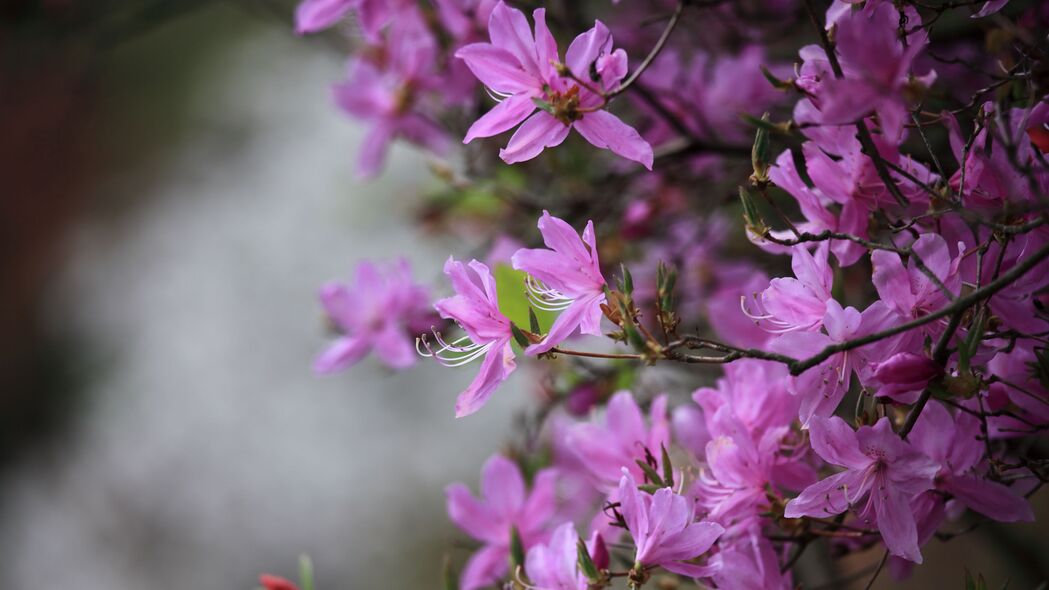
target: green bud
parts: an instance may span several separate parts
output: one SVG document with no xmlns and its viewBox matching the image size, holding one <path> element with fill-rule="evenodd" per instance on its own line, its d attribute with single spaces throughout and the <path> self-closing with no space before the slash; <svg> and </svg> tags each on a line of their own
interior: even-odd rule
<svg viewBox="0 0 1049 590">
<path fill-rule="evenodd" d="M 528 310 L 529 314 L 530 329 L 532 333 L 537 334 L 541 334 L 542 332 L 538 319 L 533 309 L 530 305 Z"/>
<path fill-rule="evenodd" d="M 673 467 L 667 450 L 665 446 L 661 444 L 661 456 L 663 476 L 663 483 L 665 483 L 667 487 L 674 487 Z"/>
<path fill-rule="evenodd" d="M 755 202 L 754 197 L 747 188 L 740 186 L 739 193 L 743 209 L 743 216 L 747 229 L 753 233 L 760 236 L 764 235 L 768 228 L 765 223 L 759 212 Z"/>
<path fill-rule="evenodd" d="M 769 138 L 769 129 L 765 126 L 759 126 L 756 131 L 751 154 L 753 173 L 750 178 L 752 183 L 758 186 L 763 186 L 769 183 L 768 171 L 771 165 L 771 150 Z M 769 122 L 769 113 L 765 112 L 760 121 L 765 122 Z"/>
<path fill-rule="evenodd" d="M 511 322 L 511 326 L 510 324 L 512 334 L 516 343 L 523 348 L 526 348 L 532 344 L 532 343 L 525 333 L 515 324 Z"/>
<path fill-rule="evenodd" d="M 511 541 L 510 545 L 511 555 L 511 569 L 515 570 L 519 567 L 524 567 L 525 555 L 522 539 L 516 526 L 513 526 L 511 532 Z"/>
<path fill-rule="evenodd" d="M 579 567 L 589 583 L 594 584 L 598 583 L 601 579 L 601 575 L 597 567 L 593 562 L 585 543 L 581 537 L 577 542 L 577 558 Z"/>
<path fill-rule="evenodd" d="M 629 270 L 626 266 L 621 264 L 622 276 L 620 290 L 621 291 L 628 296 L 631 296 L 633 292 L 633 283 L 632 276 Z"/>
</svg>

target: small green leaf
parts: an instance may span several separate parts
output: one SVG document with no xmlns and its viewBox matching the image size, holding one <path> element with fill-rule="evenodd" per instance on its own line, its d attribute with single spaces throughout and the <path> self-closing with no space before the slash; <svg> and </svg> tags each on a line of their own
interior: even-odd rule
<svg viewBox="0 0 1049 590">
<path fill-rule="evenodd" d="M 532 344 L 528 337 L 527 337 L 515 323 L 511 322 L 511 331 L 515 341 L 521 348 L 526 348 Z"/>
<path fill-rule="evenodd" d="M 577 558 L 579 567 L 589 583 L 595 583 L 600 580 L 600 574 L 590 555 L 585 543 L 581 537 L 577 542 Z"/>
<path fill-rule="evenodd" d="M 661 488 L 668 487 L 662 480 L 662 479 L 658 472 L 650 465 L 642 460 L 638 459 L 634 461 L 642 470 L 649 481 L 657 485 Z"/>
<path fill-rule="evenodd" d="M 458 577 L 453 570 L 450 555 L 446 554 L 443 561 L 442 574 L 444 590 L 459 590 Z"/>
<path fill-rule="evenodd" d="M 763 125 L 757 128 L 751 154 L 753 173 L 751 179 L 755 184 L 764 185 L 769 182 L 768 171 L 771 164 L 771 150 L 769 138 L 769 129 Z M 765 112 L 760 120 L 764 122 L 769 122 L 769 113 Z"/>
<path fill-rule="evenodd" d="M 529 315 L 529 319 L 530 331 L 535 334 L 543 334 L 537 317 L 533 308 L 529 305 L 528 311 Z"/>
<path fill-rule="evenodd" d="M 663 483 L 665 483 L 667 487 L 673 488 L 674 484 L 673 469 L 669 455 L 665 445 L 661 444 L 661 456 L 663 476 Z"/>
<path fill-rule="evenodd" d="M 620 290 L 628 296 L 631 296 L 634 288 L 632 276 L 629 270 L 626 266 L 621 264 L 622 275 L 621 286 Z"/>
<path fill-rule="evenodd" d="M 524 566 L 525 555 L 523 543 L 518 530 L 516 526 L 513 526 L 511 532 L 511 541 L 510 545 L 511 553 L 510 557 L 513 570 Z"/>
<path fill-rule="evenodd" d="M 536 97 L 533 97 L 532 100 L 536 107 L 551 114 L 554 114 L 554 109 L 552 105 L 548 102 Z"/>
<path fill-rule="evenodd" d="M 314 571 L 312 561 L 308 555 L 302 554 L 299 558 L 299 577 L 301 590 L 314 590 Z"/>
</svg>

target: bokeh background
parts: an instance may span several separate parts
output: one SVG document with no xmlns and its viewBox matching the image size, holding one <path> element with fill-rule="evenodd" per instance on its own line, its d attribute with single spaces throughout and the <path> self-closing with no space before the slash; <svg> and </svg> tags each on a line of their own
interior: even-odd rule
<svg viewBox="0 0 1049 590">
<path fill-rule="evenodd" d="M 478 466 L 503 442 L 529 395 L 523 370 L 478 416 L 457 421 L 451 416 L 454 397 L 472 375 L 471 368 L 454 371 L 427 364 L 397 376 L 368 361 L 348 373 L 322 379 L 309 372 L 311 358 L 326 342 L 314 288 L 325 280 L 347 276 L 358 259 L 408 257 L 423 281 L 434 279 L 448 253 L 466 254 L 472 246 L 424 234 L 410 221 L 421 196 L 434 187 L 423 156 L 400 146 L 393 151 L 386 176 L 364 185 L 351 173 L 362 129 L 331 107 L 327 86 L 342 75 L 338 37 L 298 38 L 291 33 L 291 3 L 260 0 L 174 1 L 51 0 L 0 2 L 0 511 L 0 588 L 97 590 L 201 588 L 248 589 L 262 570 L 292 575 L 300 552 L 313 556 L 321 588 L 437 588 L 444 553 L 461 562 L 467 552 L 444 517 L 443 486 L 459 479 L 474 487 Z M 961 564 L 1017 589 L 1032 587 L 1049 574 L 1049 551 L 1043 525 L 983 526 L 972 536 L 926 549 L 928 564 L 905 587 L 962 587 Z M 800 567 L 808 581 L 827 580 L 826 559 L 811 551 Z M 861 571 L 881 555 L 860 556 L 844 566 Z M 1043 492 L 1039 507 L 1041 520 L 1049 519 Z M 886 575 L 877 587 L 895 587 Z"/>
</svg>

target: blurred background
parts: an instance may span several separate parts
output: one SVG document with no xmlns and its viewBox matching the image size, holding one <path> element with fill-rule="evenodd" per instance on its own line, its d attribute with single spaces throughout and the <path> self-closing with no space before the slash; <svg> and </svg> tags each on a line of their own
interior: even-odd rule
<svg viewBox="0 0 1049 590">
<path fill-rule="evenodd" d="M 419 198 L 432 184 L 423 156 L 404 148 L 395 148 L 385 176 L 365 185 L 354 180 L 352 170 L 362 129 L 331 108 L 327 87 L 342 75 L 342 57 L 332 38 L 300 39 L 291 34 L 292 2 L 182 0 L 177 2 L 0 1 L 0 463 L 0 589 L 253 588 L 261 570 L 292 576 L 299 553 L 312 555 L 321 588 L 436 588 L 445 551 L 461 561 L 466 555 L 444 514 L 443 486 L 458 479 L 475 488 L 478 467 L 501 444 L 527 400 L 523 372 L 473 419 L 453 420 L 453 399 L 473 374 L 471 367 L 453 372 L 428 363 L 396 376 L 369 360 L 348 373 L 320 379 L 308 367 L 326 339 L 314 289 L 325 280 L 348 276 L 357 259 L 408 256 L 423 282 L 434 280 L 447 253 L 465 253 L 465 246 L 420 234 L 410 220 Z M 1039 524 L 983 528 L 976 535 L 926 549 L 927 564 L 905 587 L 961 586 L 960 563 L 1014 588 L 1031 588 L 1049 567 Z M 811 581 L 826 579 L 824 561 L 812 551 L 800 565 Z M 847 565 L 860 571 L 881 555 L 866 555 Z M 894 586 L 884 575 L 878 587 Z"/>
</svg>

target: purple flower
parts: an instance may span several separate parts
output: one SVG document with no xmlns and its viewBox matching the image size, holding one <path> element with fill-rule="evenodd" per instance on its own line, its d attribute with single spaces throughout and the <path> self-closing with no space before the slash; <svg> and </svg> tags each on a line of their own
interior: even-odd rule
<svg viewBox="0 0 1049 590">
<path fill-rule="evenodd" d="M 865 426 L 855 432 L 839 417 L 823 418 L 816 416 L 810 420 L 811 447 L 822 459 L 847 470 L 813 484 L 786 505 L 784 516 L 788 518 L 832 516 L 858 507 L 858 515 L 866 522 L 875 522 L 890 553 L 917 563 L 921 563 L 916 524 L 910 502 L 915 495 L 932 488 L 938 465 L 895 434 L 887 418 L 880 419 L 873 427 Z"/>
<path fill-rule="evenodd" d="M 791 380 L 790 390 L 801 397 L 799 417 L 805 426 L 812 416 L 829 416 L 834 412 L 848 388 L 854 371 L 859 372 L 861 379 L 869 376 L 871 360 L 881 358 L 892 351 L 896 344 L 893 338 L 835 354 L 822 363 L 804 372 Z M 818 353 L 831 344 L 843 342 L 893 326 L 894 315 L 885 304 L 879 301 L 872 304 L 862 314 L 853 307 L 844 308 L 833 298 L 827 302 L 827 311 L 822 323 L 826 332 L 793 332 L 782 334 L 770 343 L 770 348 L 777 352 L 802 358 Z"/>
<path fill-rule="evenodd" d="M 907 86 L 919 82 L 928 87 L 935 79 L 934 71 L 915 81 L 909 75 L 913 61 L 928 42 L 927 36 L 918 24 L 922 21 L 915 10 L 906 11 L 907 21 L 914 32 L 909 35 L 905 44 L 897 36 L 901 14 L 887 1 L 865 11 L 845 11 L 837 21 L 836 44 L 845 77 L 840 79 L 830 77 L 824 80 L 820 100 L 820 108 L 825 124 L 844 124 L 858 120 L 872 111 L 877 111 L 880 128 L 892 144 L 902 140 L 904 122 L 907 116 L 907 107 L 903 99 Z"/>
<path fill-rule="evenodd" d="M 412 8 L 401 0 L 303 0 L 297 7 L 295 16 L 297 34 L 313 33 L 331 27 L 352 11 L 357 11 L 357 19 L 367 40 L 372 43 L 379 43 L 381 29 L 393 20 L 394 15 L 399 15 Z"/>
<path fill-rule="evenodd" d="M 470 557 L 460 577 L 460 590 L 472 590 L 496 584 L 508 571 L 512 532 L 515 528 L 526 550 L 546 540 L 548 522 L 556 509 L 555 498 L 556 477 L 553 470 L 541 470 L 535 477 L 531 491 L 527 491 L 523 477 L 517 465 L 503 456 L 494 455 L 483 466 L 481 480 L 481 498 L 475 498 L 466 486 L 460 483 L 450 485 L 446 490 L 448 517 L 461 529 L 484 545 Z"/>
<path fill-rule="evenodd" d="M 490 43 L 477 43 L 465 46 L 456 53 L 492 93 L 503 98 L 499 104 L 472 125 L 464 139 L 465 144 L 478 137 L 494 136 L 522 124 L 499 155 L 508 164 L 532 159 L 546 148 L 560 145 L 573 127 L 593 146 L 608 149 L 625 158 L 639 162 L 651 170 L 653 159 L 652 148 L 636 131 L 603 108 L 607 101 L 600 93 L 615 89 L 627 73 L 627 56 L 622 49 L 612 51 L 612 35 L 601 21 L 596 21 L 594 28 L 578 36 L 569 47 L 563 66 L 572 72 L 574 79 L 561 75 L 557 69 L 561 64 L 556 42 L 546 25 L 544 9 L 534 10 L 535 29 L 534 36 L 524 14 L 500 1 L 492 11 L 489 23 Z"/>
<path fill-rule="evenodd" d="M 566 522 L 555 529 L 548 543 L 537 545 L 531 548 L 526 555 L 525 570 L 530 584 L 528 588 L 536 590 L 587 590 L 589 586 L 586 577 L 579 571 L 578 560 L 578 545 L 579 537 L 572 522 Z M 602 549 L 601 537 L 595 535 L 588 545 L 588 550 L 597 567 L 608 567 L 599 565 L 596 557 L 598 546 Z"/>
<path fill-rule="evenodd" d="M 636 546 L 635 566 L 660 566 L 674 573 L 695 578 L 712 576 L 719 568 L 715 565 L 698 565 L 690 561 L 707 552 L 724 531 L 724 527 L 712 522 L 696 522 L 688 500 L 676 494 L 669 488 L 662 488 L 651 494 L 640 491 L 632 475 L 625 469 L 619 485 L 618 497 L 621 504 L 620 510 Z"/>
<path fill-rule="evenodd" d="M 880 397 L 887 397 L 901 403 L 912 404 L 932 379 L 943 374 L 943 368 L 927 356 L 906 352 L 900 352 L 873 367 L 872 378 L 867 385 L 879 386 L 876 395 Z"/>
<path fill-rule="evenodd" d="M 794 588 L 789 571 L 781 574 L 779 561 L 771 542 L 762 535 L 760 529 L 753 528 L 737 538 L 727 539 L 723 536 L 719 541 L 719 554 L 711 561 L 720 564 L 720 570 L 712 577 L 719 590 L 790 590 Z"/>
<path fill-rule="evenodd" d="M 653 400 L 651 408 L 651 427 L 647 426 L 643 413 L 630 392 L 622 391 L 614 395 L 608 403 L 604 423 L 583 423 L 572 426 L 565 435 L 565 447 L 584 466 L 598 486 L 606 491 L 614 489 L 623 468 L 627 468 L 637 477 L 643 477 L 643 473 L 636 464 L 636 460 L 644 460 L 646 450 L 659 459 L 661 446 L 669 446 L 669 425 L 666 414 L 667 396 L 658 396 Z"/>
<path fill-rule="evenodd" d="M 388 53 L 382 61 L 377 62 L 362 56 L 355 57 L 349 62 L 346 81 L 333 86 L 332 95 L 337 106 L 354 117 L 372 124 L 363 142 L 358 161 L 358 174 L 363 178 L 372 178 L 382 169 L 391 140 L 402 138 L 439 154 L 447 150 L 449 143 L 447 136 L 434 120 L 419 111 L 419 97 L 426 92 L 440 88 L 441 82 L 436 73 L 436 42 L 417 11 L 406 11 L 389 30 Z"/>
<path fill-rule="evenodd" d="M 923 410 L 910 436 L 913 445 L 922 451 L 939 465 L 939 470 L 935 477 L 935 488 L 950 494 L 963 505 L 995 520 L 1006 522 L 1033 521 L 1034 515 L 1029 502 L 1022 496 L 1003 484 L 986 479 L 986 468 L 983 464 L 985 457 L 985 448 L 980 439 L 981 432 L 979 420 L 975 417 L 961 412 L 957 417 L 952 417 L 950 412 L 938 402 L 930 401 Z"/>
<path fill-rule="evenodd" d="M 822 242 L 817 246 L 815 257 L 802 244 L 793 248 L 792 267 L 796 278 L 774 278 L 759 299 L 755 297 L 757 312 L 748 311 L 744 299 L 744 313 L 760 324 L 765 323 L 769 332 L 780 333 L 798 330 L 811 331 L 820 329 L 827 311 L 827 302 L 832 299 L 833 273 L 828 260 L 829 242 Z"/>
<path fill-rule="evenodd" d="M 529 291 L 535 305 L 546 310 L 562 310 L 543 340 L 528 347 L 525 354 L 533 355 L 545 352 L 555 347 L 578 329 L 581 333 L 600 336 L 601 304 L 606 301 L 604 290 L 606 282 L 601 273 L 592 221 L 588 221 L 581 238 L 568 223 L 545 212 L 537 224 L 548 249 L 520 249 L 512 257 L 513 268 L 524 271 L 542 284 L 529 280 Z"/>
<path fill-rule="evenodd" d="M 365 260 L 358 264 L 354 284 L 332 282 L 322 286 L 319 296 L 326 313 L 342 334 L 314 361 L 314 370 L 319 373 L 331 373 L 351 367 L 372 350 L 389 368 L 402 369 L 412 365 L 417 357 L 412 345 L 415 335 L 429 328 L 435 318 L 430 307 L 427 289 L 413 281 L 409 263 L 404 259 L 384 270 Z"/>
<path fill-rule="evenodd" d="M 947 304 L 948 300 L 943 292 L 918 266 L 913 256 L 905 268 L 899 255 L 891 251 L 877 250 L 870 255 L 873 268 L 872 280 L 882 301 L 906 322 L 938 310 Z M 938 234 L 925 234 L 918 238 L 911 247 L 913 251 L 924 263 L 928 269 L 953 296 L 958 296 L 961 280 L 957 271 L 960 258 L 953 261 L 946 242 Z M 909 349 L 918 349 L 924 334 L 936 341 L 942 331 L 943 325 L 934 322 L 908 334 L 909 345 L 902 345 Z"/>
<path fill-rule="evenodd" d="M 479 374 L 458 398 L 456 404 L 456 417 L 461 417 L 474 413 L 483 406 L 499 384 L 506 380 L 516 367 L 510 343 L 512 336 L 509 320 L 499 311 L 496 283 L 487 266 L 475 260 L 471 261 L 468 266 L 449 257 L 443 269 L 449 278 L 457 295 L 437 301 L 434 306 L 443 318 L 455 320 L 468 335 L 449 343 L 438 337 L 439 349 L 430 353 L 447 366 L 458 366 L 484 356 Z"/>
</svg>

